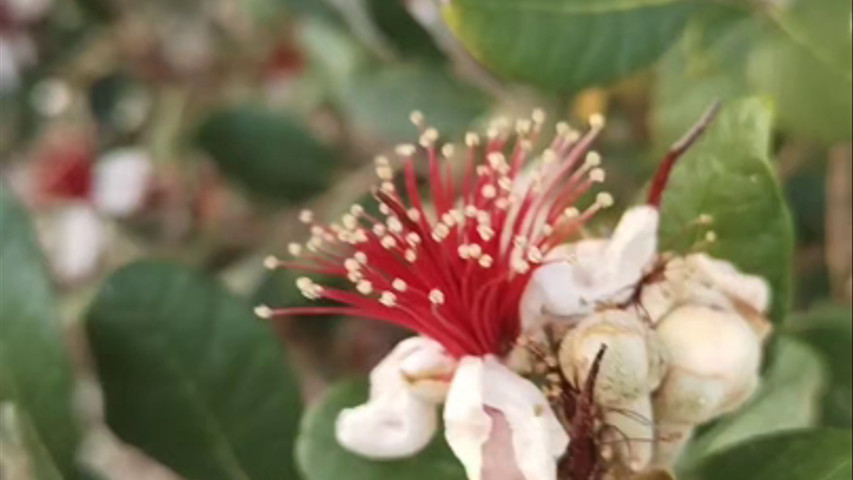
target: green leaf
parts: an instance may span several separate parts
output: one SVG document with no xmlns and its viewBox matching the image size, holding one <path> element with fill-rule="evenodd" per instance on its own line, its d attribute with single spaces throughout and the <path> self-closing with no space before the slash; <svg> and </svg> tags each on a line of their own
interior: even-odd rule
<svg viewBox="0 0 853 480">
<path fill-rule="evenodd" d="M 0 403 L 10 410 L 12 419 L 32 462 L 34 478 L 40 480 L 74 478 L 75 457 L 80 435 L 78 425 L 72 413 L 72 372 L 54 304 L 54 298 L 48 274 L 41 254 L 35 242 L 32 227 L 26 213 L 8 191 L 0 187 L 0 302 Z"/>
<path fill-rule="evenodd" d="M 822 422 L 829 427 L 853 428 L 853 312 L 849 307 L 841 306 L 828 305 L 818 307 L 806 313 L 793 316 L 784 327 L 784 332 L 800 339 L 812 346 L 821 356 L 831 374 L 831 380 L 823 401 Z"/>
<path fill-rule="evenodd" d="M 485 113 L 488 103 L 483 93 L 469 86 L 461 84 L 440 67 L 416 64 L 410 64 L 390 67 L 374 73 L 364 73 L 352 81 L 342 99 L 346 108 L 356 123 L 390 141 L 403 141 L 415 139 L 419 132 L 408 120 L 411 112 L 415 110 L 422 111 L 430 125 L 435 127 L 444 135 L 452 138 L 459 136 L 480 116 Z"/>
<path fill-rule="evenodd" d="M 659 81 L 656 87 L 654 125 L 660 140 L 667 142 L 675 139 L 683 122 L 699 115 L 707 104 L 717 98 L 727 99 L 744 95 L 762 95 L 773 99 L 778 115 L 779 126 L 793 133 L 829 142 L 850 139 L 853 119 L 853 94 L 851 90 L 851 66 L 850 5 L 848 0 L 793 0 L 789 2 L 771 2 L 759 11 L 745 2 L 719 2 L 703 7 L 702 14 L 694 17 L 687 28 L 684 38 L 665 58 L 658 69 Z"/>
<path fill-rule="evenodd" d="M 88 334 L 105 394 L 107 423 L 122 439 L 140 448 L 189 480 L 277 480 L 296 477 L 291 453 L 301 411 L 301 399 L 294 377 L 288 367 L 281 347 L 275 340 L 270 327 L 252 315 L 250 308 L 202 274 L 180 266 L 156 262 L 140 262 L 121 269 L 108 280 L 94 302 L 88 314 Z"/>
<path fill-rule="evenodd" d="M 660 57 L 680 34 L 696 2 L 680 0 L 452 0 L 444 10 L 447 22 L 463 44 L 479 61 L 503 75 L 562 92 L 573 92 L 591 85 L 611 82 L 649 65 Z"/>
<path fill-rule="evenodd" d="M 294 119 L 288 116 L 250 105 L 244 105 L 221 110 L 213 114 L 201 125 L 197 139 L 200 147 L 209 154 L 224 173 L 243 184 L 251 193 L 278 200 L 296 202 L 309 197 L 325 188 L 335 165 L 336 158 L 333 152 L 316 140 L 306 128 Z"/>
<path fill-rule="evenodd" d="M 363 382 L 348 382 L 339 385 L 308 411 L 303 421 L 296 451 L 297 460 L 306 480 L 378 480 L 395 479 L 418 480 L 464 480 L 466 476 L 462 467 L 440 435 L 426 450 L 414 458 L 402 460 L 380 462 L 363 458 L 348 452 L 339 445 L 335 437 L 335 424 L 338 414 L 342 409 L 355 406 L 364 402 L 367 397 L 367 385 Z"/>
<path fill-rule="evenodd" d="M 654 105 L 652 123 L 655 133 L 656 146 L 664 148 L 674 143 L 684 132 L 686 127 L 696 121 L 713 102 L 720 100 L 725 101 L 742 97 L 752 91 L 745 72 L 749 61 L 750 47 L 760 32 L 754 19 L 746 10 L 732 7 L 727 4 L 715 4 L 706 7 L 690 21 L 681 40 L 663 58 L 656 69 L 657 77 L 653 99 Z"/>
<path fill-rule="evenodd" d="M 776 101 L 780 126 L 796 133 L 827 142 L 850 140 L 853 127 L 853 42 L 851 35 L 851 6 L 849 0 L 793 0 L 771 5 L 767 8 L 770 31 L 756 49 L 750 71 L 752 79 L 761 91 L 772 93 Z"/>
<path fill-rule="evenodd" d="M 692 441 L 687 452 L 683 456 L 685 465 L 750 438 L 809 427 L 815 424 L 819 411 L 820 395 L 825 384 L 825 372 L 820 358 L 812 349 L 800 342 L 789 338 L 782 338 L 776 349 L 773 363 L 762 382 L 760 389 L 750 403 L 732 415 L 723 419 Z"/>
<path fill-rule="evenodd" d="M 783 433 L 743 443 L 708 458 L 685 478 L 689 480 L 728 480 L 732 479 L 757 480 L 849 480 L 853 471 L 853 459 L 850 452 L 853 447 L 853 435 L 850 431 L 830 430 L 809 430 Z"/>
<path fill-rule="evenodd" d="M 770 162 L 771 116 L 769 109 L 755 98 L 727 104 L 706 135 L 686 156 L 674 171 L 662 205 L 661 243 L 663 249 L 686 252 L 703 239 L 706 230 L 694 224 L 701 214 L 710 214 L 714 220 L 712 227 L 719 239 L 707 249 L 712 256 L 730 261 L 746 272 L 764 277 L 771 285 L 774 297 L 772 317 L 779 324 L 789 309 L 791 290 L 791 264 L 794 245 L 792 220 Z"/>
<path fill-rule="evenodd" d="M 761 92 L 765 92 L 773 96 L 778 114 L 780 126 L 795 133 L 829 143 L 850 139 L 853 128 L 853 83 L 847 73 L 823 62 L 806 47 L 782 36 L 771 36 L 762 42 L 755 51 L 749 72 L 751 79 Z"/>
</svg>

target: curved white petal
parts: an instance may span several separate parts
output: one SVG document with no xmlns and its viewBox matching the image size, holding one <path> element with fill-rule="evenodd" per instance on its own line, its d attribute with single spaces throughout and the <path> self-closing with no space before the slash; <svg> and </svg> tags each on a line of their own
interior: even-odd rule
<svg viewBox="0 0 853 480">
<path fill-rule="evenodd" d="M 542 323 L 544 315 L 572 318 L 591 313 L 602 304 L 623 302 L 629 299 L 647 267 L 653 262 L 657 249 L 658 211 L 652 207 L 642 206 L 627 210 L 610 240 L 587 240 L 559 249 L 562 258 L 543 265 L 534 272 L 522 298 L 520 306 L 520 316 L 524 330 L 536 328 Z"/>
<path fill-rule="evenodd" d="M 746 305 L 759 314 L 765 314 L 769 309 L 772 295 L 770 288 L 766 281 L 759 277 L 742 273 L 732 264 L 726 261 L 713 258 L 703 252 L 672 260 L 667 267 L 665 281 L 649 285 L 643 290 L 642 303 L 653 323 L 657 323 L 677 308 L 684 305 L 703 305 L 721 310 L 730 311 L 738 311 L 738 304 Z M 757 325 L 757 330 L 763 330 L 762 325 Z"/>
<path fill-rule="evenodd" d="M 565 453 L 569 439 L 540 390 L 532 383 L 502 365 L 494 356 L 483 358 L 466 357 L 460 364 L 450 389 L 444 414 L 448 443 L 466 468 L 470 480 L 483 480 L 484 447 L 492 434 L 494 425 L 490 414 L 491 410 L 504 416 L 511 432 L 513 449 L 517 466 L 527 480 L 552 480 L 556 478 L 557 459 Z"/>
<path fill-rule="evenodd" d="M 711 283 L 732 298 L 736 298 L 746 303 L 759 312 L 766 313 L 769 309 L 771 298 L 771 289 L 765 280 L 759 277 L 742 273 L 732 263 L 722 260 L 713 258 L 705 253 L 690 255 L 687 260 Z"/>
<path fill-rule="evenodd" d="M 641 206 L 630 209 L 623 215 L 606 248 L 605 255 L 605 268 L 607 272 L 607 280 L 616 291 L 615 295 L 620 290 L 635 284 L 642 278 L 643 272 L 653 261 L 657 253 L 658 241 L 659 213 L 657 209 L 649 206 Z"/>
<path fill-rule="evenodd" d="M 93 183 L 93 200 L 99 211 L 112 216 L 120 217 L 130 215 L 141 207 L 148 189 L 153 168 L 149 155 L 145 150 L 134 148 L 114 150 L 108 153 L 95 164 Z"/>
<path fill-rule="evenodd" d="M 369 401 L 363 405 L 342 411 L 337 419 L 336 434 L 339 443 L 348 450 L 363 456 L 376 459 L 393 459 L 411 456 L 419 452 L 431 442 L 437 428 L 437 403 L 443 400 L 441 379 L 448 378 L 455 364 L 438 343 L 423 337 L 415 337 L 403 341 L 372 371 L 370 377 L 371 386 Z"/>
<path fill-rule="evenodd" d="M 336 424 L 336 436 L 339 443 L 349 451 L 365 457 L 380 460 L 398 459 L 415 455 L 425 448 L 431 441 L 438 427 L 437 406 L 421 399 L 402 389 L 395 395 L 390 395 L 377 399 L 373 399 L 364 405 L 342 411 L 338 417 Z"/>
</svg>

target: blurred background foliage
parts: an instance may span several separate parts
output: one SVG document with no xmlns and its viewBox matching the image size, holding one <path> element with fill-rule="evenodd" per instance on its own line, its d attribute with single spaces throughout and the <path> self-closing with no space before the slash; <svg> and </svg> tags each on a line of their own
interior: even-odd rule
<svg viewBox="0 0 853 480">
<path fill-rule="evenodd" d="M 599 147 L 608 159 L 609 187 L 624 206 L 638 196 L 663 151 L 717 98 L 737 107 L 677 173 L 662 232 L 672 248 L 684 248 L 677 231 L 697 213 L 712 210 L 729 219 L 715 253 L 772 279 L 778 295 L 774 315 L 779 335 L 769 357 L 764 387 L 750 407 L 704 430 L 684 459 L 683 471 L 697 478 L 850 478 L 852 330 L 851 221 L 851 3 L 845 0 L 304 0 L 0 0 L 0 326 L 0 437 L 2 478 L 127 480 L 463 478 L 441 443 L 412 461 L 378 465 L 347 455 L 331 441 L 333 412 L 364 397 L 363 383 L 338 380 L 363 375 L 404 332 L 369 322 L 340 318 L 265 323 L 251 317 L 252 304 L 299 305 L 291 273 L 264 271 L 261 259 L 305 238 L 297 217 L 304 207 L 330 218 L 365 197 L 374 177 L 372 157 L 418 134 L 406 119 L 417 109 L 452 142 L 496 116 L 527 116 L 535 106 L 580 125 L 592 112 L 608 113 L 609 126 Z M 750 448 L 731 447 L 760 435 Z"/>
</svg>

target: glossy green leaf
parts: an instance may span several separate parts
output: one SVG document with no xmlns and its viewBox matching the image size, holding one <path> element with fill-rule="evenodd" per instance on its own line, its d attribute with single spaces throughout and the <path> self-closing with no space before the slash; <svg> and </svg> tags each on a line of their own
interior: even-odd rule
<svg viewBox="0 0 853 480">
<path fill-rule="evenodd" d="M 784 337 L 774 350 L 773 363 L 764 377 L 760 388 L 750 403 L 735 413 L 723 419 L 691 442 L 689 449 L 683 457 L 685 465 L 753 437 L 814 426 L 819 413 L 820 399 L 827 380 L 823 364 L 816 352 L 801 342 Z"/>
<path fill-rule="evenodd" d="M 678 38 L 695 3 L 681 0 L 451 0 L 445 10 L 447 22 L 465 47 L 482 63 L 507 77 L 532 83 L 561 92 L 573 92 L 585 87 L 617 80 L 656 61 Z"/>
<path fill-rule="evenodd" d="M 689 475 L 683 477 L 688 480 L 849 480 L 853 474 L 853 460 L 851 452 L 853 448 L 853 436 L 850 431 L 830 430 L 805 430 L 807 431 L 788 432 L 753 440 L 736 445 L 725 451 L 707 458 Z"/>
<path fill-rule="evenodd" d="M 343 409 L 363 403 L 367 397 L 367 385 L 363 382 L 348 382 L 337 386 L 331 392 L 308 411 L 303 421 L 296 451 L 297 460 L 306 480 L 378 480 L 395 479 L 418 480 L 466 480 L 464 470 L 440 435 L 424 452 L 414 458 L 402 460 L 380 462 L 360 457 L 346 451 L 337 442 L 335 436 L 335 424 L 338 413 Z"/>
<path fill-rule="evenodd" d="M 140 448 L 189 480 L 277 480 L 296 477 L 291 453 L 301 411 L 300 393 L 282 350 L 268 326 L 253 315 L 250 308 L 201 273 L 176 265 L 154 262 L 142 262 L 124 268 L 113 275 L 103 287 L 88 313 L 88 334 L 105 394 L 107 423 L 122 439 Z"/>
<path fill-rule="evenodd" d="M 853 311 L 848 307 L 828 305 L 818 307 L 806 313 L 793 316 L 785 325 L 784 330 L 787 334 L 797 337 L 812 346 L 821 356 L 831 374 L 831 379 L 823 401 L 822 421 L 825 425 L 843 428 L 853 428 Z"/>
<path fill-rule="evenodd" d="M 477 118 L 485 113 L 488 103 L 482 92 L 459 82 L 441 68 L 427 65 L 410 64 L 386 68 L 374 73 L 366 73 L 353 79 L 342 99 L 346 108 L 355 122 L 363 128 L 392 141 L 413 141 L 418 137 L 418 129 L 409 122 L 410 113 L 415 110 L 423 111 L 428 123 L 438 129 L 444 135 L 451 138 L 460 136 Z"/>
<path fill-rule="evenodd" d="M 705 136 L 675 168 L 662 204 L 661 244 L 664 249 L 685 252 L 704 239 L 707 229 L 699 227 L 696 222 L 700 215 L 710 214 L 714 221 L 712 228 L 719 239 L 707 248 L 712 256 L 730 261 L 746 272 L 762 276 L 770 283 L 774 296 L 772 319 L 780 323 L 788 311 L 791 291 L 791 262 L 794 244 L 791 218 L 770 162 L 771 114 L 768 107 L 755 98 L 728 103 Z"/>
<path fill-rule="evenodd" d="M 26 213 L 7 190 L 0 188 L 0 300 L 0 402 L 13 431 L 19 431 L 21 443 L 31 461 L 35 480 L 56 480 L 74 477 L 76 451 L 79 439 L 79 427 L 72 413 L 72 372 L 56 310 L 50 280 Z"/>
<path fill-rule="evenodd" d="M 760 32 L 754 18 L 745 9 L 732 7 L 727 4 L 708 5 L 690 21 L 681 40 L 663 58 L 656 69 L 657 77 L 653 97 L 652 126 L 655 132 L 655 142 L 658 147 L 665 148 L 674 143 L 684 132 L 714 102 L 719 100 L 726 101 L 742 97 L 751 91 L 745 71 L 747 67 L 751 51 L 749 47 L 756 39 Z"/>
<path fill-rule="evenodd" d="M 213 114 L 202 124 L 197 137 L 199 146 L 210 155 L 224 173 L 244 185 L 249 192 L 269 198 L 287 201 L 300 201 L 326 188 L 336 160 L 334 153 L 315 139 L 309 131 L 294 118 L 258 107 L 244 105 L 222 110 Z"/>
</svg>

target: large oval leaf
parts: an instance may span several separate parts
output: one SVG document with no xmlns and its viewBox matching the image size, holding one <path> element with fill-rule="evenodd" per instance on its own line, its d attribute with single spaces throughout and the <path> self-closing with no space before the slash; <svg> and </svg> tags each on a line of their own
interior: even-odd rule
<svg viewBox="0 0 853 480">
<path fill-rule="evenodd" d="M 661 243 L 664 249 L 685 252 L 701 241 L 706 231 L 696 226 L 696 220 L 703 214 L 712 215 L 714 222 L 712 227 L 719 239 L 707 249 L 715 257 L 729 260 L 743 270 L 766 278 L 772 287 L 774 296 L 772 314 L 774 321 L 781 322 L 788 310 L 791 288 L 791 265 L 794 244 L 792 221 L 770 162 L 771 116 L 769 108 L 755 98 L 728 104 L 700 143 L 695 146 L 675 169 L 663 200 L 662 210 Z"/>
<path fill-rule="evenodd" d="M 365 401 L 367 397 L 367 385 L 363 382 L 349 382 L 337 386 L 324 398 L 309 410 L 304 418 L 297 446 L 297 460 L 306 480 L 378 480 L 395 479 L 418 480 L 462 480 L 466 478 L 464 470 L 442 438 L 438 438 L 429 448 L 416 457 L 404 460 L 380 462 L 366 459 L 348 452 L 339 445 L 335 437 L 335 424 L 338 414 L 342 409 L 355 406 Z"/>
<path fill-rule="evenodd" d="M 124 440 L 137 446 L 190 480 L 278 480 L 295 477 L 292 450 L 302 403 L 294 378 L 285 363 L 285 358 L 270 329 L 253 316 L 249 308 L 207 277 L 186 268 L 165 263 L 143 262 L 122 269 L 109 279 L 96 299 L 88 315 L 88 333 L 105 394 L 108 425 Z"/>
<path fill-rule="evenodd" d="M 682 465 L 688 465 L 708 455 L 754 437 L 811 427 L 816 423 L 820 408 L 820 399 L 827 380 L 824 367 L 816 352 L 801 342 L 783 337 L 774 350 L 773 362 L 763 379 L 761 387 L 749 404 L 735 413 L 721 420 L 711 428 L 703 431 L 690 445 L 683 458 Z"/>
<path fill-rule="evenodd" d="M 33 477 L 37 480 L 60 480 L 64 478 L 74 478 L 76 450 L 79 438 L 78 426 L 72 414 L 72 372 L 54 304 L 54 298 L 46 268 L 41 254 L 35 242 L 31 224 L 26 214 L 9 192 L 0 187 L 0 302 L 0 401 L 5 414 L 3 420 L 15 423 L 11 428 L 20 432 L 21 443 L 31 463 Z"/>
<path fill-rule="evenodd" d="M 476 58 L 487 66 L 506 76 L 540 85 L 557 91 L 570 92 L 592 85 L 613 81 L 648 65 L 660 57 L 679 35 L 695 2 L 676 0 L 451 0 L 445 11 L 448 23 L 460 40 Z"/>
<path fill-rule="evenodd" d="M 224 173 L 243 184 L 252 193 L 275 199 L 287 201 L 299 201 L 311 196 L 326 187 L 335 164 L 335 155 L 313 137 L 310 132 L 293 118 L 258 107 L 244 105 L 219 111 L 213 114 L 202 124 L 198 136 L 199 146 L 210 155 Z"/>
<path fill-rule="evenodd" d="M 740 444 L 705 460 L 687 479 L 716 480 L 849 480 L 853 471 L 853 460 L 851 452 L 853 448 L 853 436 L 850 431 L 830 430 L 812 430 L 780 434 Z"/>
</svg>

